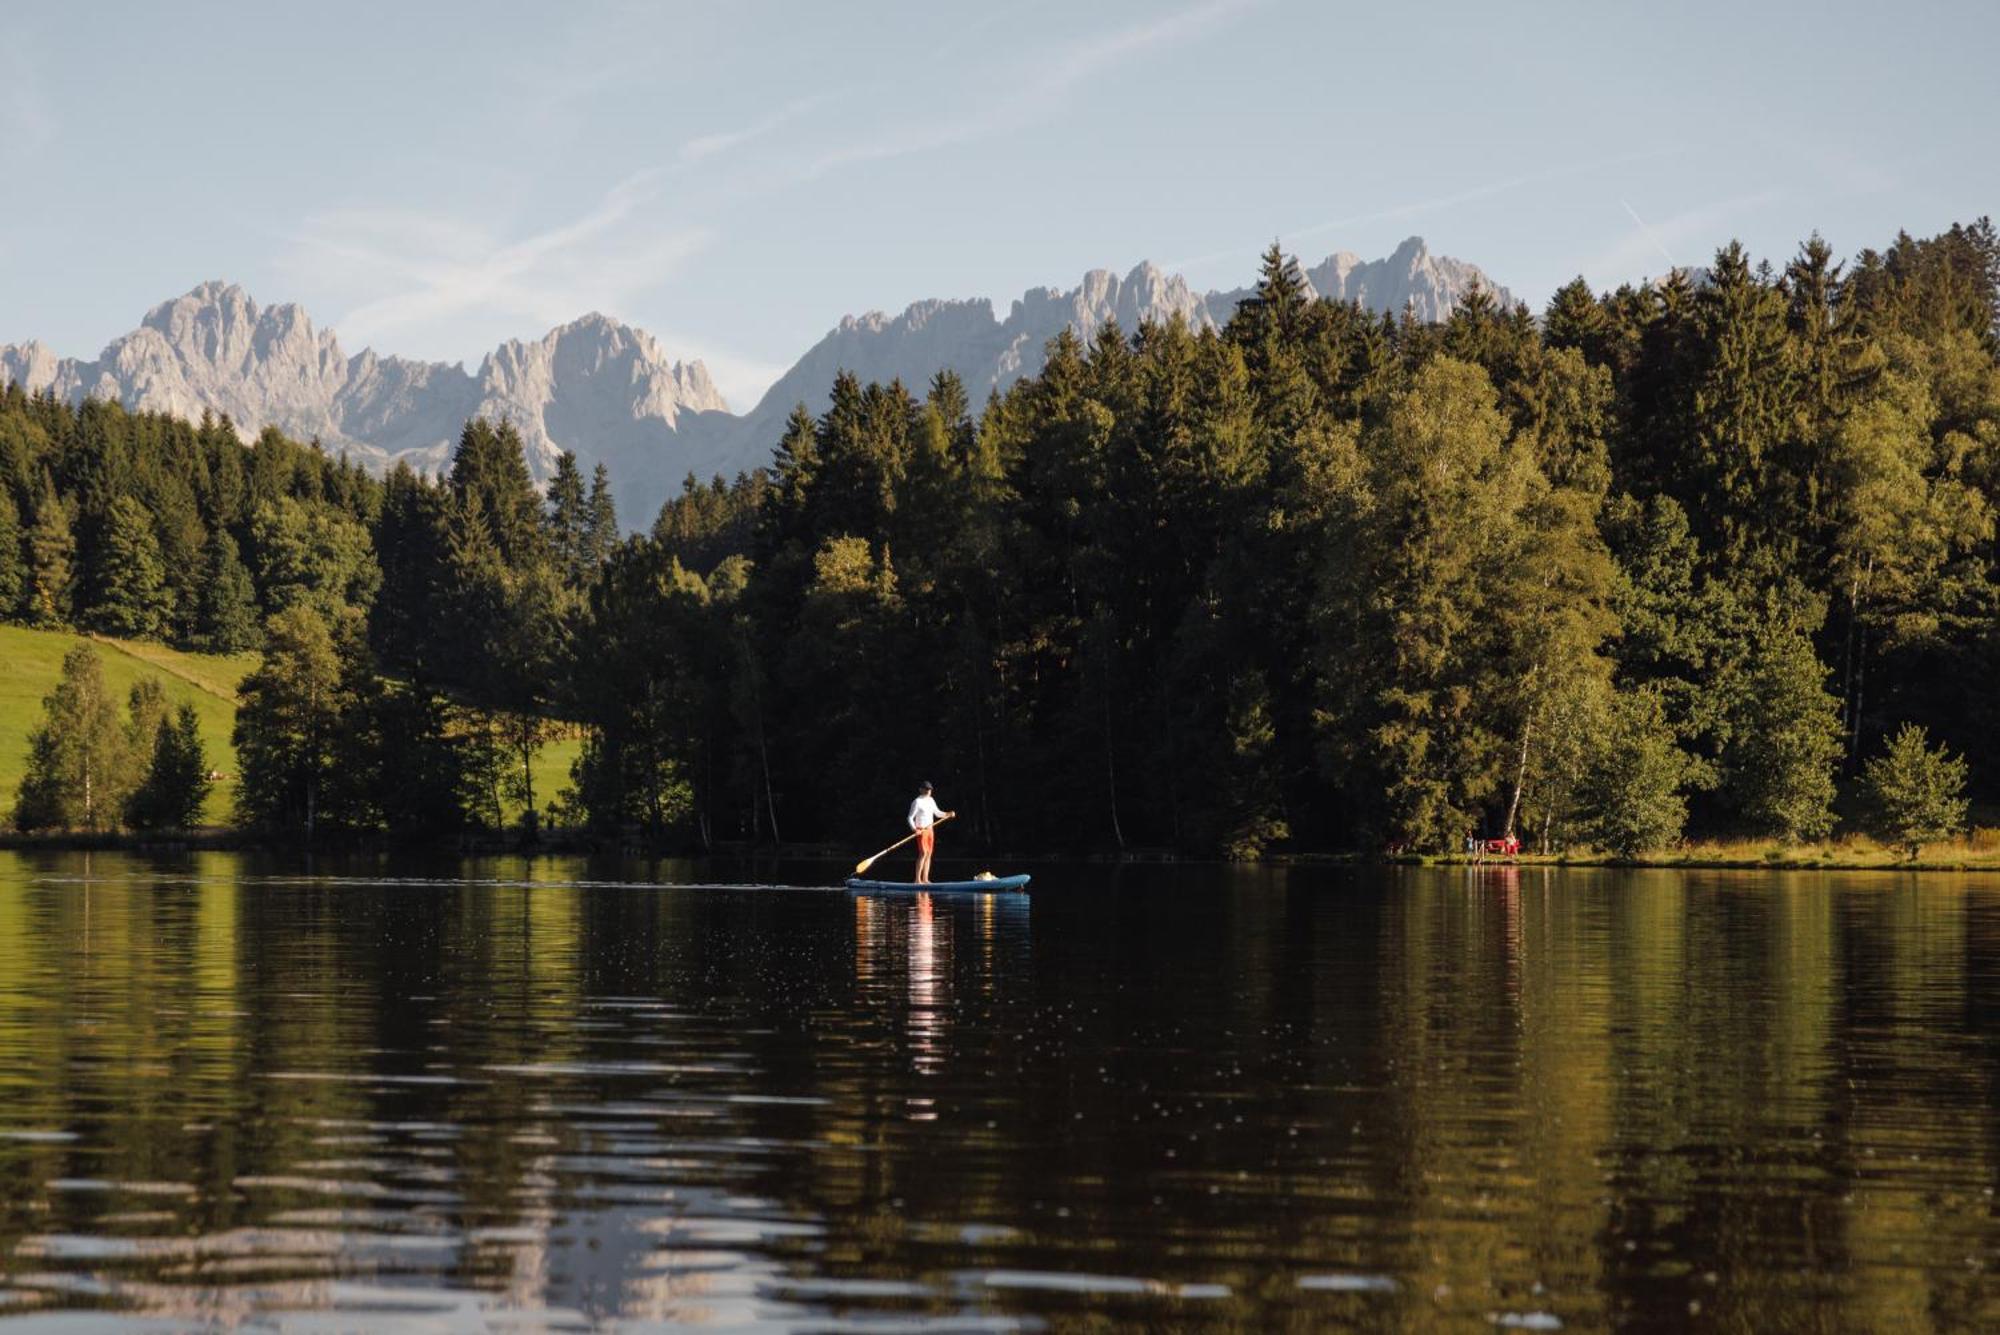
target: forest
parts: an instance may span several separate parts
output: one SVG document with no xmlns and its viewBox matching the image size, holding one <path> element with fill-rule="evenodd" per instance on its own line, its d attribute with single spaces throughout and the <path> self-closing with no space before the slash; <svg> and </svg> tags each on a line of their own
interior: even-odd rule
<svg viewBox="0 0 2000 1335">
<path fill-rule="evenodd" d="M 1598 294 L 1576 279 L 1538 314 L 1475 293 L 1439 325 L 1304 296 L 1294 260 L 1271 246 L 1254 293 L 1220 330 L 1165 324 L 1054 339 L 1042 370 L 978 405 L 949 371 L 918 388 L 837 378 L 823 413 L 797 408 L 763 469 L 687 484 L 643 533 L 622 530 L 602 467 L 588 480 L 570 455 L 538 491 L 510 423 L 469 422 L 444 476 L 368 472 L 270 429 L 247 445 L 227 418 L 188 421 L 7 390 L 0 397 L 0 612 L 8 620 L 264 657 L 242 688 L 236 731 L 239 824 L 281 836 L 344 832 L 433 840 L 504 823 L 675 848 L 863 841 L 895 828 L 914 785 L 928 778 L 980 849 L 1256 857 L 1279 851 L 1456 850 L 1466 837 L 1518 834 L 1531 849 L 1642 852 L 1692 837 L 1809 840 L 1874 827 L 1915 848 L 2000 800 L 2000 546 L 2000 234 L 1986 219 L 1840 261 L 1814 236 L 1781 269 L 1728 245 L 1708 268 Z M 102 802 L 79 818 L 53 749 L 21 826 L 118 823 Z M 568 785 L 535 792 L 533 759 L 559 735 L 584 739 Z"/>
</svg>

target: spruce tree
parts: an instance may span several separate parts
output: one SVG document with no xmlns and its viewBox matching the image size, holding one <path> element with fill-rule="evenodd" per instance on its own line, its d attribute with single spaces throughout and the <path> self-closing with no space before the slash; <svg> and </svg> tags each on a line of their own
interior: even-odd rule
<svg viewBox="0 0 2000 1335">
<path fill-rule="evenodd" d="M 591 566 L 589 526 L 586 494 L 574 453 L 566 450 L 558 456 L 556 468 L 547 491 L 547 526 L 556 564 L 566 584 L 577 589 L 586 587 Z"/>
<path fill-rule="evenodd" d="M 467 789 L 464 735 L 454 727 L 445 699 L 420 681 L 380 692 L 372 703 L 373 716 L 368 730 L 378 741 L 375 793 L 385 830 L 397 839 L 418 839 L 453 833 L 465 825 L 464 795 Z"/>
<path fill-rule="evenodd" d="M 587 540 L 584 550 L 587 561 L 586 579 L 593 576 L 619 542 L 619 527 L 607 467 L 600 461 L 594 468 L 586 509 L 587 519 Z"/>
<path fill-rule="evenodd" d="M 228 654 L 254 649 L 261 640 L 254 583 L 239 556 L 235 541 L 226 529 L 217 529 L 209 538 L 205 572 L 198 600 L 195 645 L 206 652 Z"/>
<path fill-rule="evenodd" d="M 354 518 L 328 505 L 282 497 L 257 505 L 251 534 L 256 555 L 257 584 L 264 606 L 273 612 L 297 605 L 310 605 L 325 622 L 339 620 L 349 608 L 365 612 L 372 605 L 382 579 L 368 529 Z"/>
<path fill-rule="evenodd" d="M 1741 246 L 1733 243 L 1717 253 L 1710 281 L 1695 298 L 1700 353 L 1689 390 L 1690 429 L 1680 438 L 1679 487 L 1690 512 L 1705 522 L 1711 549 L 1726 567 L 1755 580 L 1792 571 L 1799 560 L 1806 522 L 1796 461 L 1785 448 L 1794 430 L 1800 384 L 1790 342 L 1785 299 L 1761 271 L 1753 270 Z"/>
<path fill-rule="evenodd" d="M 12 619 L 20 612 L 22 595 L 27 585 L 27 572 L 24 557 L 24 536 L 11 492 L 4 479 L 0 479 L 0 619 Z"/>
<path fill-rule="evenodd" d="M 1593 362 L 1603 362 L 1611 320 L 1585 280 L 1580 276 L 1556 290 L 1545 311 L 1543 325 L 1546 341 L 1552 349 L 1575 348 Z"/>
<path fill-rule="evenodd" d="M 58 684 L 43 702 L 43 724 L 30 735 L 28 764 L 13 817 L 20 829 L 78 829 L 94 832 L 114 828 L 131 781 L 127 735 L 106 685 L 98 653 L 89 644 L 78 644 L 66 654 Z"/>
<path fill-rule="evenodd" d="M 129 496 L 114 498 L 106 514 L 97 565 L 97 596 L 84 617 L 91 629 L 122 638 L 148 638 L 158 636 L 167 625 L 173 601 L 152 522 L 145 509 Z"/>
<path fill-rule="evenodd" d="M 757 518 L 758 557 L 767 560 L 788 545 L 801 550 L 811 541 L 810 513 L 822 468 L 816 420 L 802 402 L 789 413 L 782 435 L 774 447 L 772 462 L 773 483 L 770 498 Z"/>
<path fill-rule="evenodd" d="M 23 611 L 31 624 L 46 626 L 68 625 L 73 612 L 76 548 L 70 508 L 56 492 L 53 481 L 44 476 L 42 495 L 35 508 L 34 522 L 28 534 L 26 546 L 26 586 L 22 596 Z"/>
<path fill-rule="evenodd" d="M 4 480 L 0 480 L 0 620 L 12 620 L 21 614 L 20 597 L 28 585 L 28 567 L 23 552 L 27 537 L 20 529 L 20 512 L 14 508 L 14 498 Z"/>
<path fill-rule="evenodd" d="M 234 737 L 240 772 L 237 793 L 238 820 L 249 826 L 300 832 L 310 839 L 316 828 L 343 721 L 347 720 L 349 700 L 342 688 L 342 665 L 332 626 L 308 603 L 278 610 L 267 622 L 264 663 L 242 682 Z"/>
<path fill-rule="evenodd" d="M 405 464 L 397 464 L 384 485 L 381 509 L 372 534 L 382 573 L 382 588 L 371 614 L 370 635 L 381 662 L 395 671 L 412 676 L 435 675 L 434 663 L 446 650 L 450 632 L 442 624 L 441 606 L 446 592 L 447 528 L 454 502 L 448 490 L 420 477 Z"/>
<path fill-rule="evenodd" d="M 464 427 L 449 476 L 450 490 L 462 506 L 476 503 L 505 562 L 516 569 L 539 563 L 547 559 L 547 539 L 543 518 L 543 502 L 532 481 L 520 432 L 509 420 L 496 426 L 477 418 Z"/>
<path fill-rule="evenodd" d="M 1252 294 L 1241 302 L 1231 320 L 1231 337 L 1247 348 L 1267 342 L 1287 342 L 1296 334 L 1308 300 L 1305 281 L 1294 258 L 1286 255 L 1280 243 L 1275 239 L 1262 255 L 1258 282 Z"/>
<path fill-rule="evenodd" d="M 201 813 L 212 786 L 208 762 L 200 734 L 198 715 L 192 704 L 181 703 L 173 719 L 158 726 L 145 777 L 124 804 L 127 823 L 137 829 L 190 829 L 200 823 Z"/>
</svg>

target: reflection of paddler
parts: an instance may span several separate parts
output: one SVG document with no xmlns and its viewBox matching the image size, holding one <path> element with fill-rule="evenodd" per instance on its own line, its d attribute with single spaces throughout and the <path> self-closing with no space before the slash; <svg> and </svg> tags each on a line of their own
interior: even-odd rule
<svg viewBox="0 0 2000 1335">
<path fill-rule="evenodd" d="M 955 812 L 942 811 L 934 800 L 932 783 L 926 781 L 921 784 L 919 793 L 910 806 L 906 821 L 916 837 L 918 856 L 915 883 L 929 884 L 935 841 L 935 827 L 939 822 L 955 817 Z"/>
</svg>

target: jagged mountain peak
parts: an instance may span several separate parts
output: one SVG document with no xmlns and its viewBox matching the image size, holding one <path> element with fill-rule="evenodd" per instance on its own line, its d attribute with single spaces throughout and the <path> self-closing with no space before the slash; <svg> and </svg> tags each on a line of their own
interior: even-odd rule
<svg viewBox="0 0 2000 1335">
<path fill-rule="evenodd" d="M 239 284 L 220 279 L 210 279 L 197 284 L 186 292 L 162 302 L 152 308 L 142 320 L 142 324 L 155 325 L 175 310 L 192 306 L 234 310 L 246 310 L 254 316 L 257 306 L 250 294 Z"/>
<path fill-rule="evenodd" d="M 645 331 L 599 311 L 590 311 L 568 322 L 552 327 L 538 341 L 550 344 L 573 340 L 596 340 L 612 344 L 638 340 L 650 341 L 650 336 Z"/>
<path fill-rule="evenodd" d="M 701 362 L 672 360 L 650 334 L 602 312 L 590 312 L 533 340 L 503 343 L 470 375 L 462 364 L 416 361 L 366 350 L 346 358 L 331 330 L 318 329 L 296 304 L 262 306 L 239 284 L 212 279 L 150 309 L 135 330 L 111 342 L 95 360 L 60 359 L 36 343 L 0 348 L 0 379 L 73 399 L 88 396 L 116 399 L 132 410 L 166 412 L 196 420 L 207 412 L 227 414 L 247 440 L 268 424 L 382 468 L 398 458 L 430 472 L 443 468 L 465 421 L 476 415 L 510 419 L 521 429 L 534 475 L 546 480 L 561 449 L 573 446 L 585 460 L 609 460 L 633 476 L 682 476 L 691 460 L 675 429 L 688 419 L 726 417 L 727 406 Z M 695 448 L 695 461 L 708 468 L 713 441 Z"/>
<path fill-rule="evenodd" d="M 643 525 L 685 474 L 753 468 L 766 461 L 794 404 L 821 405 L 838 371 L 919 388 L 943 367 L 956 371 L 976 400 L 1040 369 L 1048 341 L 1066 327 L 1089 339 L 1112 320 L 1129 333 L 1148 320 L 1184 319 L 1197 329 L 1225 323 L 1248 290 L 1197 292 L 1178 274 L 1143 260 L 1123 272 L 1102 267 L 1085 271 L 1072 287 L 1032 287 L 1001 308 L 988 298 L 926 299 L 891 315 L 879 310 L 843 318 L 741 417 L 733 416 L 701 360 L 672 358 L 653 335 L 604 311 L 590 311 L 537 337 L 502 342 L 469 373 L 464 363 L 424 362 L 363 349 L 351 357 L 296 304 L 261 306 L 240 284 L 212 279 L 150 309 L 135 330 L 113 341 L 94 361 L 59 357 L 38 342 L 0 347 L 0 379 L 74 399 L 88 394 L 197 420 L 205 412 L 226 413 L 249 439 L 268 424 L 379 466 L 401 458 L 429 471 L 443 468 L 465 421 L 476 414 L 512 420 L 523 433 L 533 473 L 546 480 L 563 448 L 610 469 L 626 519 Z M 1343 250 L 1298 271 L 1316 295 L 1441 320 L 1476 282 L 1504 303 L 1513 299 L 1471 264 L 1433 253 L 1421 237 L 1409 237 L 1384 259 L 1368 261 Z"/>
</svg>

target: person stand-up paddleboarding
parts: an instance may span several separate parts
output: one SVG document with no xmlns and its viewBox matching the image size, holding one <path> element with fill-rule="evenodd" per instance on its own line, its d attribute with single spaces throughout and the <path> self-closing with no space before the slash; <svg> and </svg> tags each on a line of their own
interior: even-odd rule
<svg viewBox="0 0 2000 1335">
<path fill-rule="evenodd" d="M 935 840 L 935 826 L 939 821 L 955 817 L 955 812 L 941 811 L 933 796 L 933 785 L 927 781 L 922 783 L 918 794 L 910 806 L 907 818 L 910 829 L 915 833 L 918 852 L 915 880 L 916 884 L 929 884 Z"/>
</svg>

